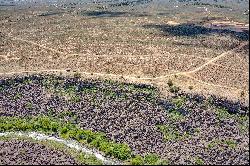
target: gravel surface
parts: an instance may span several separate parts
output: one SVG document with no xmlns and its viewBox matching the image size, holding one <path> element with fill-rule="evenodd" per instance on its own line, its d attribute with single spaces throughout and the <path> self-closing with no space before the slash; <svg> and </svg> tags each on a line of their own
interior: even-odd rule
<svg viewBox="0 0 250 166">
<path fill-rule="evenodd" d="M 46 146 L 31 142 L 27 141 L 13 140 L 9 140 L 11 141 L 0 141 L 0 164 L 3 165 L 76 165 L 77 163 L 73 158 L 67 155 L 60 151 L 46 147 Z"/>
<path fill-rule="evenodd" d="M 199 104 L 204 102 L 197 102 L 190 100 L 193 102 L 187 101 L 184 107 L 179 110 L 182 111 L 187 111 L 183 114 L 186 114 L 181 121 L 173 122 L 172 120 L 172 125 L 176 127 L 180 133 L 184 134 L 186 132 L 190 134 L 186 139 L 177 141 L 176 140 L 167 142 L 163 154 L 168 158 L 174 163 L 183 164 L 194 164 L 197 157 L 198 158 L 202 159 L 205 164 L 214 164 L 218 165 L 225 164 L 245 164 L 249 163 L 249 135 L 248 131 L 242 133 L 239 129 L 239 124 L 236 118 L 229 117 L 217 118 L 215 108 L 201 104 Z M 241 110 L 238 104 L 239 111 L 235 114 L 232 112 L 237 110 L 237 104 L 230 105 L 226 102 L 220 102 L 224 100 L 217 99 L 213 103 L 214 105 L 227 107 L 233 115 L 240 114 L 240 112 L 244 114 L 246 113 L 247 108 Z M 229 141 L 233 141 L 236 146 L 231 149 L 226 142 Z M 249 122 L 245 125 L 249 126 Z"/>
<path fill-rule="evenodd" d="M 42 141 L 52 141 L 59 144 L 59 146 L 62 145 L 66 148 L 70 149 L 74 151 L 78 154 L 84 154 L 94 157 L 105 165 L 121 165 L 121 162 L 107 158 L 106 158 L 99 152 L 94 150 L 90 148 L 87 148 L 77 141 L 75 140 L 68 140 L 62 139 L 54 136 L 38 133 L 40 132 L 2 132 L 4 133 L 0 133 L 0 137 L 11 137 L 12 139 L 17 137 L 20 138 L 20 137 L 24 139 L 29 138 L 33 139 L 31 140 Z M 92 162 L 85 161 L 87 162 L 81 162 L 82 165 L 83 163 L 87 165 Z M 76 156 L 75 158 L 79 157 L 80 156 Z M 79 153 L 82 152 L 84 153 Z M 94 166 L 93 162 L 92 163 Z"/>
<path fill-rule="evenodd" d="M 46 76 L 32 76 L 28 78 L 18 77 L 12 80 L 2 79 L 0 83 L 1 90 L 0 97 L 0 116 L 13 116 L 24 117 L 32 115 L 39 115 L 43 114 L 52 116 L 79 124 L 83 128 L 106 133 L 107 137 L 118 142 L 126 142 L 132 149 L 135 153 L 144 154 L 151 152 L 159 154 L 162 157 L 167 159 L 174 164 L 194 164 L 200 159 L 207 164 L 245 164 L 249 163 L 249 134 L 248 130 L 249 126 L 249 108 L 244 106 L 240 103 L 235 103 L 214 97 L 207 99 L 201 96 L 188 94 L 178 94 L 168 99 L 160 99 L 157 95 L 157 90 L 152 87 L 144 85 L 136 85 L 94 80 L 79 81 L 78 79 Z M 168 132 L 164 133 L 159 126 L 168 126 Z M 218 111 L 218 107 L 224 107 L 228 110 L 224 112 Z M 166 140 L 166 135 L 172 134 L 172 139 Z M 178 134 L 182 139 L 177 138 Z M 244 117 L 243 121 L 240 117 Z"/>
<path fill-rule="evenodd" d="M 155 105 L 147 100 L 151 94 L 141 94 L 135 91 L 131 93 L 128 85 L 124 87 L 123 92 L 118 92 L 120 91 L 116 85 L 99 82 L 78 82 L 81 87 L 90 89 L 95 87 L 100 89 L 96 92 L 86 92 L 82 91 L 76 93 L 80 98 L 81 102 L 73 102 L 68 99 L 70 98 L 59 95 L 55 95 L 41 85 L 42 80 L 38 78 L 34 78 L 35 82 L 23 85 L 17 84 L 17 88 L 9 88 L 3 91 L 0 95 L 0 107 L 2 111 L 0 114 L 2 116 L 14 116 L 25 117 L 29 115 L 39 115 L 43 114 L 48 115 L 49 110 L 53 116 L 65 119 L 67 121 L 73 121 L 82 127 L 88 129 L 105 132 L 109 138 L 113 139 L 119 142 L 126 142 L 137 152 L 153 151 L 151 145 L 150 147 L 148 141 L 152 142 L 152 145 L 160 144 L 162 148 L 164 145 L 161 132 L 157 131 L 156 124 L 161 124 L 166 121 L 165 114 L 160 108 L 160 106 Z M 71 86 L 77 83 L 77 81 L 72 79 L 64 80 L 60 81 L 66 81 L 63 86 Z M 112 94 L 107 90 L 111 90 L 116 93 L 116 95 L 121 97 L 114 98 L 110 96 Z M 104 90 L 101 93 L 99 90 Z M 16 100 L 12 98 L 14 98 L 19 98 Z M 17 96 L 18 93 L 21 97 Z"/>
<path fill-rule="evenodd" d="M 217 85 L 232 87 L 238 88 L 241 89 L 249 89 L 249 78 L 248 73 L 245 72 L 247 71 L 239 70 L 235 70 L 231 68 L 223 67 L 211 64 L 205 67 L 201 70 L 193 74 L 195 78 L 196 78 L 203 81 Z"/>
</svg>

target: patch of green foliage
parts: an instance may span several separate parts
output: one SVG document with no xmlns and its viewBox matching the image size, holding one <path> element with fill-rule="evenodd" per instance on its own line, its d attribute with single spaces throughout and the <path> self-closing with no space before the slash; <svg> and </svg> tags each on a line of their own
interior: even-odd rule
<svg viewBox="0 0 250 166">
<path fill-rule="evenodd" d="M 204 165 L 204 161 L 202 159 L 197 157 L 195 160 L 195 165 Z"/>
<path fill-rule="evenodd" d="M 0 91 L 1 93 L 4 89 L 4 86 L 0 85 Z"/>
<path fill-rule="evenodd" d="M 55 111 L 51 108 L 50 107 L 47 111 L 48 116 L 53 117 L 53 116 L 55 113 Z"/>
<path fill-rule="evenodd" d="M 221 142 L 216 139 L 214 139 L 214 140 L 209 143 L 208 142 L 207 148 L 210 149 L 211 149 L 217 146 L 217 145 Z"/>
<path fill-rule="evenodd" d="M 95 133 L 89 130 L 84 130 L 73 124 L 67 123 L 63 124 L 58 120 L 49 117 L 42 116 L 34 118 L 28 118 L 22 119 L 14 117 L 0 117 L 0 132 L 9 131 L 37 131 L 45 133 L 52 133 L 57 134 L 61 137 L 67 139 L 73 139 L 78 141 L 82 143 L 86 143 L 87 145 L 92 146 L 104 152 L 107 156 L 112 156 L 119 159 L 124 160 L 131 158 L 132 154 L 131 150 L 127 144 L 122 144 L 113 142 L 108 140 L 103 133 Z"/>
<path fill-rule="evenodd" d="M 248 132 L 249 130 L 249 116 L 247 115 L 231 114 L 230 114 L 226 108 L 217 108 L 215 112 L 217 118 L 222 121 L 222 120 L 229 119 L 234 119 L 237 123 L 238 127 L 241 132 Z"/>
<path fill-rule="evenodd" d="M 157 90 L 154 88 L 150 86 L 142 87 L 139 86 L 135 84 L 127 84 L 126 86 L 125 84 L 123 91 L 128 92 L 126 93 L 137 94 L 142 94 L 146 95 L 148 100 L 152 100 L 152 99 L 156 98 L 157 94 Z"/>
<path fill-rule="evenodd" d="M 55 86 L 55 85 L 57 81 L 56 79 L 52 77 L 47 77 L 49 78 L 45 78 L 42 80 L 42 84 L 45 88 L 50 89 Z"/>
<path fill-rule="evenodd" d="M 174 85 L 170 87 L 169 90 L 171 93 L 178 93 L 180 90 L 180 88 Z"/>
<path fill-rule="evenodd" d="M 237 116 L 236 120 L 238 123 L 238 127 L 240 130 L 240 131 L 244 133 L 244 132 L 248 132 L 249 130 L 249 116 L 247 115 L 243 116 Z"/>
<path fill-rule="evenodd" d="M 71 102 L 80 102 L 81 100 L 81 98 L 78 94 L 78 87 L 76 86 L 70 85 L 72 86 L 70 86 L 63 88 L 57 88 L 59 93 L 57 94 L 60 94 L 62 96 L 68 97 Z"/>
<path fill-rule="evenodd" d="M 76 73 L 75 72 L 73 76 L 75 76 L 73 77 L 77 79 L 81 78 L 81 73 L 77 72 Z"/>
<path fill-rule="evenodd" d="M 173 84 L 172 80 L 168 80 L 167 84 L 170 88 L 171 86 L 172 88 Z"/>
<path fill-rule="evenodd" d="M 174 125 L 157 125 L 158 129 L 163 133 L 165 141 L 176 141 L 183 140 L 190 137 L 190 134 L 187 132 L 182 133 L 176 129 Z"/>
<path fill-rule="evenodd" d="M 144 158 L 142 156 L 136 155 L 135 157 L 131 159 L 129 163 L 132 165 L 144 165 Z"/>
<path fill-rule="evenodd" d="M 76 103 L 81 101 L 81 97 L 78 95 L 73 95 L 72 97 L 71 95 L 70 101 Z"/>
<path fill-rule="evenodd" d="M 229 148 L 231 149 L 235 149 L 237 146 L 237 142 L 235 140 L 227 139 L 213 139 L 207 146 L 208 149 L 212 149 L 212 148 L 220 146 L 218 145 L 222 145 L 226 146 L 225 145 Z"/>
<path fill-rule="evenodd" d="M 144 156 L 144 157 L 137 155 L 132 158 L 129 162 L 130 165 L 167 165 L 170 163 L 166 160 L 161 160 L 158 155 L 154 154 L 148 154 Z"/>
<path fill-rule="evenodd" d="M 180 90 L 180 88 L 174 85 L 172 81 L 173 80 L 168 80 L 167 84 L 169 87 L 169 91 L 172 93 L 178 93 Z"/>
<path fill-rule="evenodd" d="M 194 131 L 197 135 L 198 134 L 201 132 L 201 129 L 199 128 L 195 128 Z"/>
<path fill-rule="evenodd" d="M 79 163 L 83 163 L 87 165 L 103 165 L 102 161 L 98 160 L 95 156 L 91 155 L 83 154 L 85 153 L 80 152 L 75 158 L 79 161 L 81 162 Z"/>
<path fill-rule="evenodd" d="M 182 113 L 175 109 L 170 109 L 168 114 L 167 115 L 170 120 L 175 121 L 173 122 L 179 121 L 185 118 L 184 117 L 182 114 Z"/>
<path fill-rule="evenodd" d="M 68 99 L 73 102 L 79 102 L 81 97 L 80 98 L 81 93 L 86 94 L 93 95 L 97 95 L 98 93 L 102 94 L 108 99 L 126 99 L 131 96 L 132 97 L 142 97 L 146 99 L 148 101 L 152 102 L 156 101 L 156 98 L 158 94 L 157 90 L 154 87 L 146 85 L 129 84 L 125 83 L 121 83 L 117 81 L 109 80 L 105 80 L 101 82 L 105 84 L 105 86 L 103 87 L 99 86 L 99 82 L 86 86 L 78 86 L 81 85 L 76 82 L 77 83 L 70 85 L 66 85 L 63 83 L 59 81 L 61 80 L 57 78 L 52 76 L 48 76 L 42 80 L 42 83 L 45 88 L 51 92 L 56 94 L 67 98 Z M 76 74 L 73 78 L 77 78 L 80 77 Z"/>
<path fill-rule="evenodd" d="M 175 104 L 176 107 L 178 108 L 182 108 L 187 100 L 186 97 L 181 96 L 173 99 L 172 98 L 172 103 Z"/>
<path fill-rule="evenodd" d="M 159 159 L 157 155 L 153 154 L 148 154 L 150 155 L 146 155 L 144 158 L 144 162 L 147 164 L 145 165 L 156 165 L 156 164 Z"/>
<path fill-rule="evenodd" d="M 107 89 L 102 89 L 101 91 L 104 95 L 106 97 L 110 99 L 114 99 L 119 97 L 115 91 Z"/>
<path fill-rule="evenodd" d="M 71 117 L 75 116 L 75 113 L 71 111 L 67 110 L 63 110 L 65 111 L 59 113 L 56 115 L 55 116 L 61 119 L 65 118 L 66 117 Z"/>
<path fill-rule="evenodd" d="M 183 107 L 187 99 L 184 97 L 178 97 L 171 100 L 173 101 L 171 101 L 175 106 L 176 107 L 168 110 L 168 115 L 167 113 L 168 118 L 175 122 L 180 120 L 184 119 L 184 115 L 179 111 L 177 110 Z"/>
<path fill-rule="evenodd" d="M 227 139 L 223 141 L 225 142 L 224 143 L 227 145 L 228 145 L 229 148 L 234 149 L 238 146 L 237 145 L 236 141 L 228 139 Z"/>
<path fill-rule="evenodd" d="M 212 97 L 210 96 L 205 100 L 204 105 L 206 108 L 211 108 L 209 107 L 213 106 L 214 102 Z"/>
<path fill-rule="evenodd" d="M 98 159 L 93 155 L 87 154 L 69 147 L 59 142 L 58 142 L 51 140 L 37 140 L 27 137 L 23 136 L 19 136 L 14 138 L 11 136 L 0 136 L 0 140 L 4 141 L 15 140 L 27 141 L 37 143 L 57 150 L 62 151 L 74 158 L 79 164 L 84 165 L 103 165 L 102 161 Z"/>
<path fill-rule="evenodd" d="M 217 108 L 215 112 L 217 118 L 220 120 L 228 119 L 234 117 L 224 108 Z"/>
<path fill-rule="evenodd" d="M 152 154 L 148 155 L 143 158 L 142 157 L 133 155 L 132 151 L 128 145 L 124 143 L 116 143 L 107 139 L 104 133 L 97 132 L 93 132 L 89 130 L 82 129 L 76 125 L 71 123 L 63 123 L 58 119 L 53 118 L 45 116 L 39 116 L 37 117 L 31 117 L 22 119 L 17 117 L 0 117 L 0 132 L 19 131 L 27 132 L 31 131 L 35 131 L 47 134 L 55 134 L 65 139 L 72 139 L 91 147 L 95 148 L 103 152 L 107 156 L 114 157 L 121 160 L 125 160 L 131 164 L 134 165 L 143 163 L 147 165 L 152 164 L 156 164 L 160 165 L 168 163 L 166 161 L 162 160 L 156 155 Z M 99 161 L 97 161 L 93 158 L 89 158 L 84 155 L 78 155 L 78 158 L 86 163 L 87 160 L 89 164 L 94 164 Z"/>
<path fill-rule="evenodd" d="M 52 88 L 50 88 L 50 90 L 51 92 L 57 94 L 57 95 L 65 97 L 69 99 L 69 101 L 74 102 L 72 103 L 76 103 L 81 101 L 81 97 L 78 92 L 78 88 L 77 86 L 73 86 L 63 87 L 65 88 L 58 86 L 56 88 L 56 86 Z"/>
<path fill-rule="evenodd" d="M 85 87 L 80 90 L 85 93 L 96 94 L 97 93 L 99 89 L 96 87 Z"/>
<path fill-rule="evenodd" d="M 25 104 L 25 108 L 28 109 L 32 109 L 33 107 L 33 106 L 32 102 L 28 102 Z"/>
<path fill-rule="evenodd" d="M 32 82 L 32 80 L 28 78 L 24 80 L 23 83 L 26 84 L 31 84 Z"/>
<path fill-rule="evenodd" d="M 22 95 L 19 93 L 17 93 L 16 95 L 15 93 L 14 100 L 21 99 Z"/>
</svg>

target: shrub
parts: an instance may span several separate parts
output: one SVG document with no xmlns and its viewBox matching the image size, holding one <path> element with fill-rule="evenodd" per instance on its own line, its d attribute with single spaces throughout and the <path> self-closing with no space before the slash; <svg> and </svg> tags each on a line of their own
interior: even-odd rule
<svg viewBox="0 0 250 166">
<path fill-rule="evenodd" d="M 93 139 L 95 140 L 91 140 L 93 141 L 89 144 L 92 145 L 94 147 L 99 148 L 101 143 L 102 142 L 106 141 L 104 136 L 100 134 L 96 134 L 95 138 Z"/>
<path fill-rule="evenodd" d="M 59 127 L 59 124 L 55 122 L 51 122 L 51 129 L 53 132 L 57 132 Z"/>
<path fill-rule="evenodd" d="M 0 92 L 1 92 L 5 89 L 4 88 L 1 84 L 0 88 Z"/>
<path fill-rule="evenodd" d="M 68 134 L 69 138 L 73 139 L 77 139 L 77 135 L 78 129 L 69 129 Z"/>
<path fill-rule="evenodd" d="M 169 165 L 169 161 L 167 160 L 159 160 L 156 165 Z"/>
<path fill-rule="evenodd" d="M 195 164 L 198 165 L 204 165 L 204 161 L 202 159 L 198 158 L 195 159 Z"/>
<path fill-rule="evenodd" d="M 79 153 L 81 154 L 77 155 L 77 158 L 80 162 L 81 160 L 81 163 L 88 165 L 103 165 L 102 161 L 98 160 L 95 156 L 89 155 L 83 154 L 85 153 Z"/>
<path fill-rule="evenodd" d="M 144 165 L 144 161 L 143 157 L 142 157 L 138 155 L 135 156 L 135 157 L 131 159 L 130 163 L 132 164 L 130 165 Z"/>
<path fill-rule="evenodd" d="M 21 119 L 13 117 L 0 117 L 0 131 L 38 131 L 47 133 L 48 132 L 56 134 L 58 134 L 62 137 L 66 139 L 75 139 L 82 143 L 88 143 L 92 146 L 102 151 L 107 155 L 109 155 L 117 158 L 121 160 L 125 160 L 130 159 L 132 155 L 132 151 L 128 145 L 123 143 L 124 144 L 117 143 L 107 140 L 104 134 L 102 133 L 95 133 L 90 130 L 86 130 L 78 128 L 78 127 L 73 124 L 69 123 L 63 124 L 59 121 L 45 116 L 41 116 L 41 117 Z"/>
<path fill-rule="evenodd" d="M 172 88 L 173 84 L 172 80 L 168 80 L 168 81 L 167 83 L 170 88 L 171 86 Z"/>
<path fill-rule="evenodd" d="M 127 144 L 114 144 L 113 155 L 113 156 L 119 158 L 117 159 L 125 160 L 131 158 L 131 154 L 132 152 L 130 148 Z"/>
<path fill-rule="evenodd" d="M 29 102 L 25 104 L 25 108 L 28 109 L 32 109 L 33 108 L 33 104 L 30 102 Z"/>
<path fill-rule="evenodd" d="M 180 90 L 180 88 L 176 86 L 171 86 L 169 90 L 170 90 L 171 93 L 178 93 Z"/>
<path fill-rule="evenodd" d="M 74 73 L 73 77 L 77 79 L 81 78 L 81 73 L 77 72 L 75 73 Z"/>
<path fill-rule="evenodd" d="M 240 96 L 240 97 L 244 97 L 245 96 L 245 92 L 243 91 L 241 91 Z"/>
<path fill-rule="evenodd" d="M 174 125 L 157 125 L 156 127 L 163 133 L 165 141 L 176 141 L 185 139 L 190 137 L 190 134 L 187 132 L 183 132 L 182 134 L 179 130 L 178 131 Z"/>
<path fill-rule="evenodd" d="M 237 145 L 236 141 L 232 140 L 224 140 L 225 144 L 228 145 L 229 148 L 234 149 L 235 149 Z"/>
<path fill-rule="evenodd" d="M 231 114 L 226 110 L 228 109 L 222 108 L 217 108 L 215 112 L 216 113 L 216 117 L 220 120 L 222 120 L 227 119 L 232 117 Z"/>
<path fill-rule="evenodd" d="M 52 108 L 49 108 L 47 112 L 47 113 L 49 116 L 53 116 L 54 112 Z"/>
<path fill-rule="evenodd" d="M 83 131 L 79 129 L 78 129 L 76 133 L 75 139 L 78 141 L 86 140 L 86 135 L 85 137 L 84 131 Z"/>
<path fill-rule="evenodd" d="M 183 107 L 187 100 L 186 97 L 177 97 L 179 98 L 174 98 L 172 101 L 175 105 L 178 109 L 179 108 Z"/>
<path fill-rule="evenodd" d="M 113 148 L 113 144 L 112 144 L 108 142 L 104 141 L 105 142 L 101 142 L 100 145 L 99 149 L 104 152 L 107 156 L 111 156 L 112 154 Z"/>
<path fill-rule="evenodd" d="M 84 134 L 86 137 L 87 143 L 91 143 L 94 139 L 94 135 L 92 131 L 90 130 L 86 130 L 85 129 Z"/>
<path fill-rule="evenodd" d="M 18 93 L 14 96 L 14 100 L 21 99 L 22 95 L 19 93 Z"/>
<path fill-rule="evenodd" d="M 170 109 L 169 111 L 168 118 L 169 118 L 174 121 L 178 121 L 183 119 L 184 117 L 182 114 L 182 113 L 175 109 Z"/>
<path fill-rule="evenodd" d="M 64 137 L 65 139 L 65 136 L 68 132 L 69 131 L 67 127 L 64 127 L 60 129 L 60 136 Z"/>
<path fill-rule="evenodd" d="M 128 164 L 131 165 L 167 165 L 170 163 L 166 160 L 161 160 L 159 156 L 155 154 L 149 154 L 145 155 L 144 157 L 142 157 L 138 155 L 136 155 L 131 159 L 130 160 Z"/>
<path fill-rule="evenodd" d="M 159 160 L 159 157 L 155 154 L 149 154 L 145 156 L 144 157 L 144 161 L 146 165 L 156 165 Z"/>
<path fill-rule="evenodd" d="M 81 101 L 81 97 L 78 95 L 73 95 L 70 100 L 75 103 L 80 102 Z"/>
</svg>

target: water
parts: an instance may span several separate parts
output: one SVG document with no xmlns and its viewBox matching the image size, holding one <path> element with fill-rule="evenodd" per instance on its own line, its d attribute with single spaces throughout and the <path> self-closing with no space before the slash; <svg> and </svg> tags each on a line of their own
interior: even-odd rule
<svg viewBox="0 0 250 166">
<path fill-rule="evenodd" d="M 28 137 L 37 140 L 48 140 L 53 141 L 64 144 L 66 146 L 70 148 L 72 148 L 78 151 L 81 151 L 85 153 L 90 155 L 94 155 L 97 159 L 101 160 L 104 164 L 111 165 L 116 165 L 121 164 L 120 162 L 109 159 L 103 156 L 103 155 L 96 151 L 92 149 L 89 149 L 83 146 L 77 142 L 73 140 L 66 140 L 52 136 L 48 136 L 40 133 L 34 132 L 22 133 L 24 132 L 7 132 L 3 133 L 0 133 L 0 136 L 10 136 L 15 138 L 16 137 Z"/>
</svg>

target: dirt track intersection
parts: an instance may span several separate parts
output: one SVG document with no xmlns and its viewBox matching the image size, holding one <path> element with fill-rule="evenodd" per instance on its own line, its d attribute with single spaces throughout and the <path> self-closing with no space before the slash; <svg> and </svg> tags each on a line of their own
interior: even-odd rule
<svg viewBox="0 0 250 166">
<path fill-rule="evenodd" d="M 139 78 L 138 80 L 148 79 L 156 80 L 156 84 L 162 81 L 167 81 L 168 76 L 179 75 L 183 77 L 187 77 L 193 81 L 192 86 L 197 86 L 196 91 L 204 89 L 203 85 L 197 82 L 203 82 L 211 85 L 207 93 L 216 93 L 214 87 L 224 87 L 228 93 L 220 95 L 231 98 L 238 98 L 242 91 L 248 92 L 248 63 L 247 50 L 248 41 L 243 41 L 234 37 L 233 35 L 220 33 L 202 34 L 195 37 L 171 35 L 172 31 L 175 33 L 179 31 L 175 25 L 166 30 L 168 19 L 164 18 L 146 17 L 132 17 L 92 18 L 88 16 L 83 16 L 73 13 L 69 13 L 47 16 L 41 16 L 32 10 L 26 11 L 20 10 L 24 13 L 6 12 L 1 17 L 2 22 L 1 31 L 0 70 L 1 74 L 16 72 L 54 70 L 69 70 L 78 72 L 93 73 L 99 73 L 106 76 L 113 75 Z M 243 48 L 243 52 L 236 48 Z M 192 73 L 192 75 L 185 74 L 185 72 Z M 151 29 L 151 25 L 155 25 Z"/>
<path fill-rule="evenodd" d="M 0 145 L 4 147 L 0 152 L 5 158 L 0 158 L 0 164 L 11 164 L 14 159 L 16 164 L 44 162 L 44 156 L 48 157 L 48 164 L 90 164 L 105 164 L 103 158 L 113 162 L 128 164 L 243 164 L 249 164 L 249 36 L 249 25 L 241 11 L 225 6 L 205 4 L 201 5 L 183 2 L 176 7 L 172 3 L 162 6 L 155 4 L 147 5 L 151 0 L 131 0 L 134 7 L 129 7 L 129 3 L 113 1 L 79 4 L 69 1 L 59 1 L 63 4 L 40 4 L 13 6 L 3 5 L 0 0 Z M 52 137 L 65 141 L 75 141 L 89 150 L 97 152 L 98 156 L 87 157 L 74 151 L 67 152 L 65 147 L 54 143 L 50 147 L 47 141 L 43 144 L 24 138 L 16 141 L 16 132 L 43 134 L 47 137 Z M 15 133 L 8 139 L 2 136 L 10 131 Z M 143 2 L 143 6 L 135 4 Z M 226 18 L 219 17 L 223 14 Z"/>
</svg>

